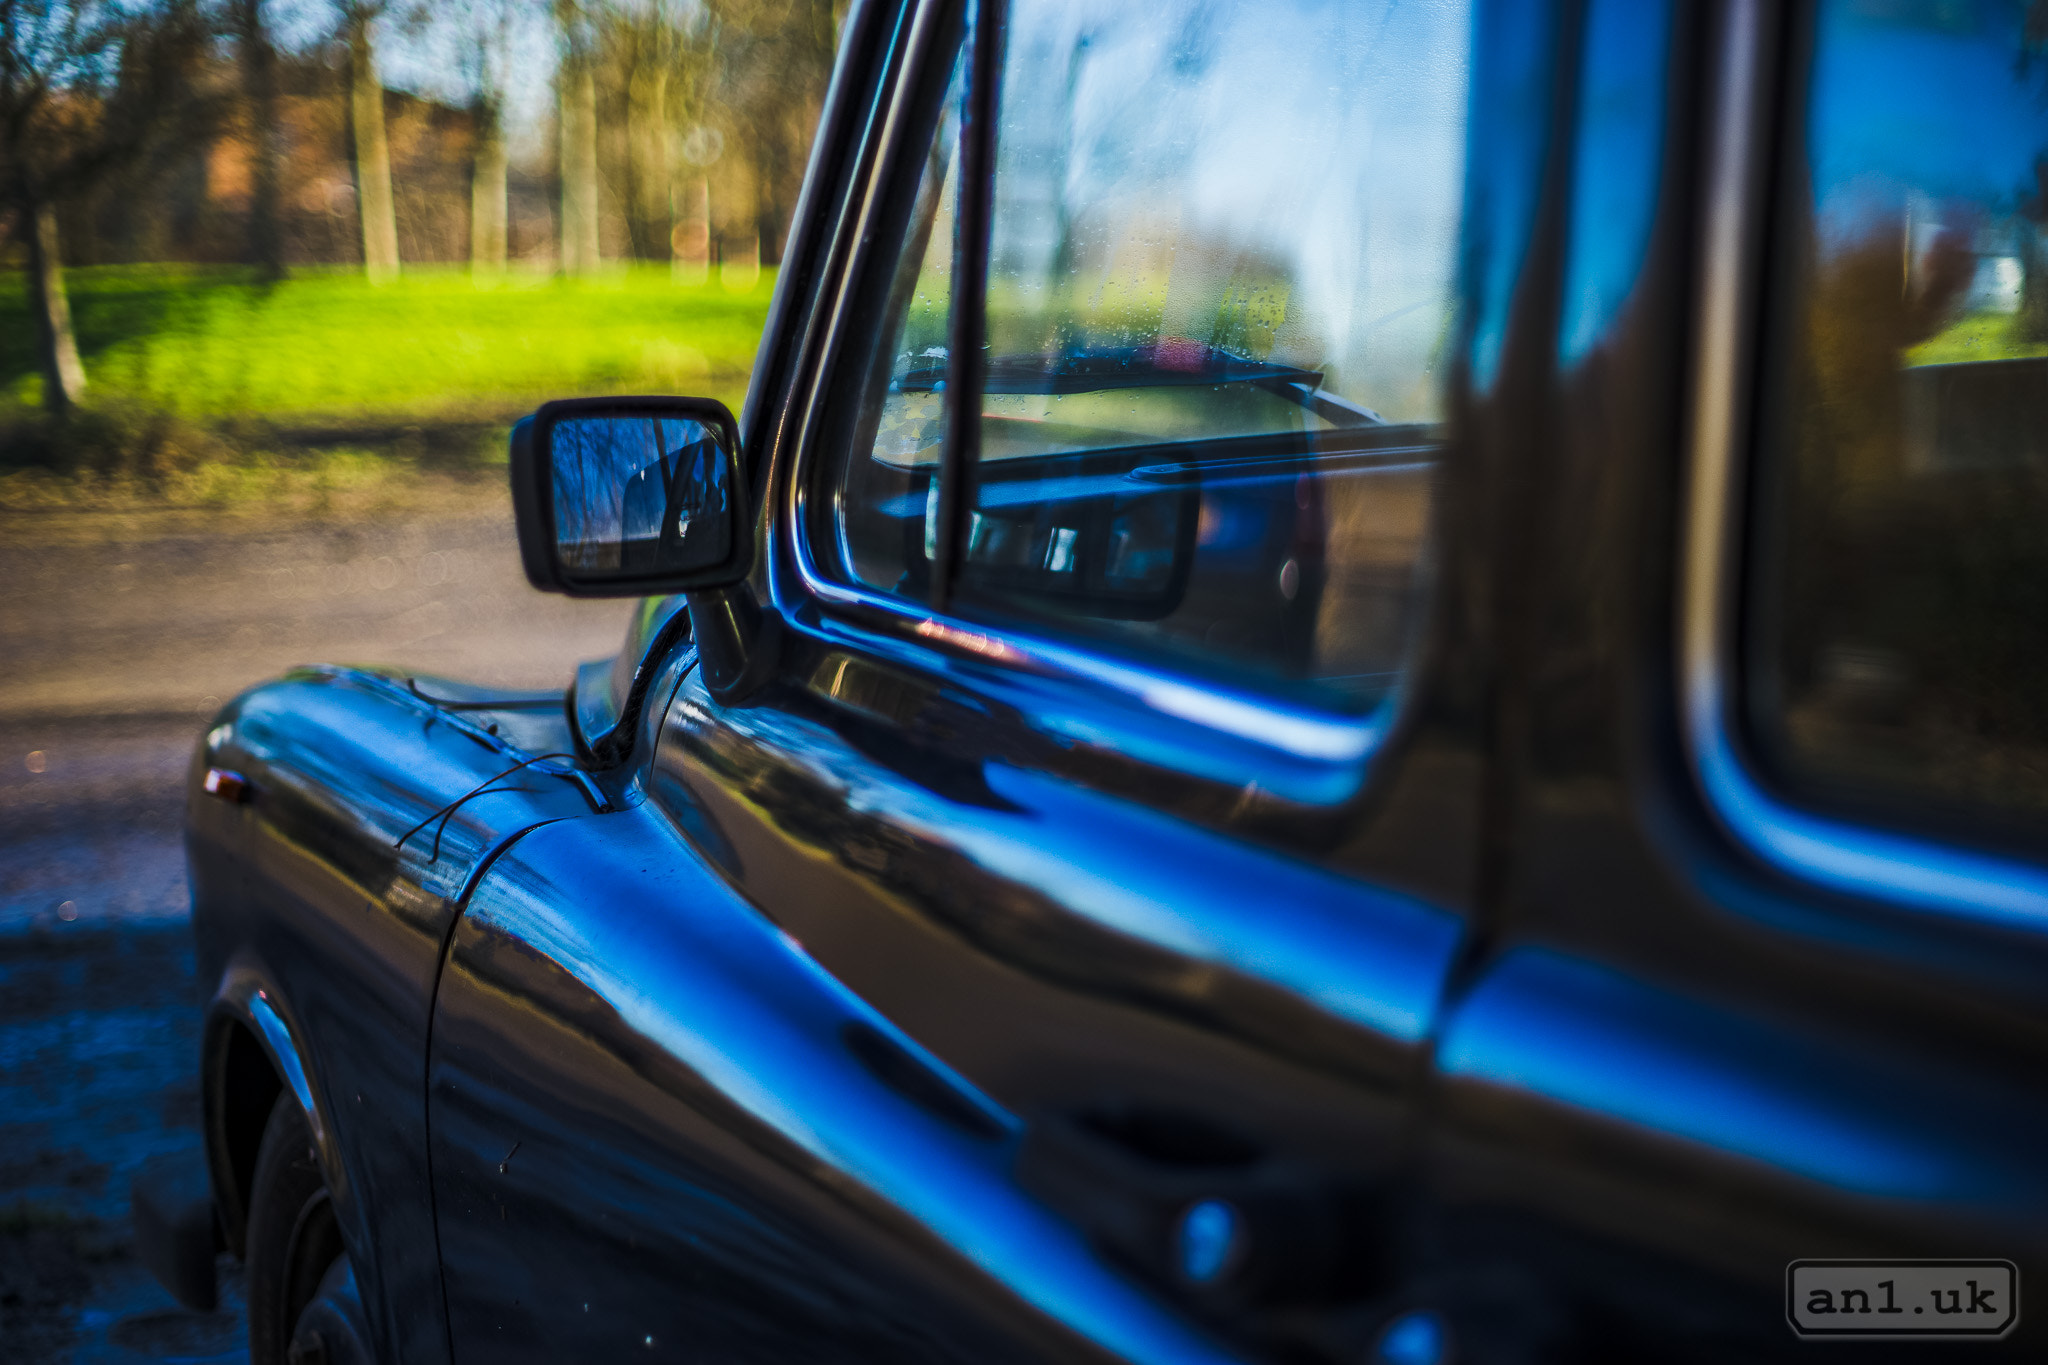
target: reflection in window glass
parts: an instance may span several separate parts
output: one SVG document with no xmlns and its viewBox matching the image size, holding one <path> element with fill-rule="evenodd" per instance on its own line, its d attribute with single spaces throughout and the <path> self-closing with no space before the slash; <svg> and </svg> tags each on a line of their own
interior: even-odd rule
<svg viewBox="0 0 2048 1365">
<path fill-rule="evenodd" d="M 921 598 L 927 584 L 935 530 L 925 513 L 936 504 L 936 473 L 943 430 L 943 380 L 947 350 L 959 152 L 957 134 L 963 70 L 957 63 L 903 228 L 903 245 L 882 313 L 892 330 L 876 351 L 863 391 L 849 458 L 841 471 L 835 528 L 841 562 L 855 581 L 883 591 Z"/>
<path fill-rule="evenodd" d="M 1750 646 L 1751 716 L 1765 758 L 1790 782 L 1878 815 L 1897 808 L 1995 840 L 2004 817 L 2048 816 L 2048 243 L 2048 57 L 2045 7 L 2004 0 L 1831 0 L 1820 6 L 1804 140 L 1807 186 L 1781 247 L 1794 288 L 1782 291 L 1780 389 L 1760 491 L 1763 534 Z"/>
<path fill-rule="evenodd" d="M 1471 19 L 1464 0 L 1411 3 L 1015 0 L 1007 8 L 976 491 L 956 606 L 968 614 L 1079 637 L 1135 658 L 1165 660 L 1323 702 L 1370 705 L 1394 683 L 1414 621 L 1453 308 Z M 837 533 L 844 570 L 869 587 L 921 597 L 935 548 L 956 154 L 951 118 L 940 129 L 908 224 L 890 319 L 839 488 Z"/>
<path fill-rule="evenodd" d="M 980 465 L 961 593 L 970 607 L 1336 700 L 1373 700 L 1393 683 L 1410 632 L 1441 401 L 1461 200 L 1469 13 L 1461 3 L 1111 3 L 1107 0 L 1022 0 L 1011 6 L 999 130 Z"/>
</svg>

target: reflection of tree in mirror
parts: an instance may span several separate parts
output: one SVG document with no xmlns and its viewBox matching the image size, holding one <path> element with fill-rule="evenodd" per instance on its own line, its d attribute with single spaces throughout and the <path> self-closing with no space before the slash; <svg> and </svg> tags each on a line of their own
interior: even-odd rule
<svg viewBox="0 0 2048 1365">
<path fill-rule="evenodd" d="M 679 443 L 673 430 L 664 432 L 659 439 L 665 452 L 656 463 L 643 467 L 627 481 L 623 500 L 622 569 L 695 568 L 724 557 L 723 519 L 727 509 L 723 462 L 715 442 L 692 423 L 664 423 L 665 428 L 695 429 Z"/>
<path fill-rule="evenodd" d="M 714 437 L 699 422 L 639 414 L 562 419 L 552 427 L 551 450 L 555 522 L 560 555 L 569 568 L 585 571 L 694 566 L 671 562 L 677 549 L 712 562 L 723 556 L 722 526 L 728 503 L 722 454 Z"/>
</svg>

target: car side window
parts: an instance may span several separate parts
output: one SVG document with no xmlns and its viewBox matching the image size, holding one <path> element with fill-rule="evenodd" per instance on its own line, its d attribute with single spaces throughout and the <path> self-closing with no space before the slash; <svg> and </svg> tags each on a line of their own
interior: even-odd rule
<svg viewBox="0 0 2048 1365">
<path fill-rule="evenodd" d="M 2036 848 L 2048 807 L 2048 238 L 2048 63 L 2043 6 L 1992 0 L 1950 4 L 1823 0 L 1816 10 L 1803 123 L 1791 132 L 1790 206 L 1777 234 L 1773 340 L 1769 348 L 1745 645 L 1747 720 L 1766 770 L 1799 796 L 1881 821 Z"/>
<path fill-rule="evenodd" d="M 837 468 L 830 527 L 835 561 L 846 576 L 866 587 L 922 600 L 928 586 L 935 518 L 926 511 L 935 502 L 943 420 L 943 383 L 924 379 L 935 369 L 943 377 L 949 326 L 959 159 L 958 131 L 964 64 L 956 62 L 918 171 L 915 192 L 895 216 L 901 220 L 902 246 L 880 309 L 887 331 L 873 350 L 861 387 L 847 452 Z"/>
<path fill-rule="evenodd" d="M 1453 322 L 1471 20 L 1466 3 L 1112 3 L 1108 0 L 1015 0 L 1006 7 L 987 298 L 957 301 L 950 292 L 956 121 L 942 122 L 907 229 L 886 327 L 838 476 L 832 555 L 843 577 L 922 601 L 936 547 L 949 307 L 985 307 L 986 374 L 962 563 L 949 611 L 1348 710 L 1374 704 L 1396 683 L 1419 608 Z"/>
</svg>

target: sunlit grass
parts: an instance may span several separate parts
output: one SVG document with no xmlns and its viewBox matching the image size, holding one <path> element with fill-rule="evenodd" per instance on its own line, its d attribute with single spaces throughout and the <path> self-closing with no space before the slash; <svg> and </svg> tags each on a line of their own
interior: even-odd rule
<svg viewBox="0 0 2048 1365">
<path fill-rule="evenodd" d="M 66 276 L 91 396 L 130 400 L 196 419 L 342 420 L 501 416 L 552 397 L 621 392 L 678 392 L 720 397 L 737 404 L 759 341 L 774 277 L 768 270 L 748 292 L 728 292 L 717 279 L 695 286 L 674 284 L 666 266 L 624 266 L 589 282 L 516 274 L 480 285 L 462 268 L 420 268 L 385 286 L 372 286 L 353 270 L 302 270 L 268 288 L 239 271 L 170 266 L 74 268 Z M 0 329 L 0 405 L 28 407 L 41 399 L 21 274 L 0 277 L 0 303 L 21 325 Z"/>
<path fill-rule="evenodd" d="M 1905 363 L 1913 366 L 2041 356 L 2048 355 L 2048 344 L 2020 339 L 2018 330 L 2022 315 L 2014 313 L 1979 312 L 1966 315 L 1930 339 L 1905 352 Z"/>
<path fill-rule="evenodd" d="M 502 486 L 505 429 L 512 419 L 547 399 L 613 393 L 669 393 L 720 398 L 738 409 L 764 325 L 774 272 L 744 291 L 674 283 L 666 266 L 622 266 L 586 282 L 516 272 L 481 284 L 460 268 L 416 268 L 391 285 L 372 286 L 352 270 L 300 270 L 271 287 L 238 270 L 175 265 L 71 269 L 67 287 L 88 379 L 87 413 L 68 423 L 44 420 L 23 276 L 0 274 L 0 310 L 18 321 L 0 329 L 0 513 L 175 506 L 314 515 L 351 515 L 475 496 L 463 489 Z"/>
</svg>

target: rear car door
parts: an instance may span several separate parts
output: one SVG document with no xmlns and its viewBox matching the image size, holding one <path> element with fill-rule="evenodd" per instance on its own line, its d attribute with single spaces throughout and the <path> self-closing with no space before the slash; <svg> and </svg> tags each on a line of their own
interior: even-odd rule
<svg viewBox="0 0 2048 1365">
<path fill-rule="evenodd" d="M 749 583 L 691 598 L 692 644 L 658 662 L 611 813 L 535 830 L 493 863 L 464 908 L 437 997 L 429 1081 L 437 1221 L 457 1360 L 605 1358 L 649 1350 L 736 1359 L 1358 1358 L 1385 1324 L 1407 1246 L 1413 1105 L 1475 896 L 1490 628 L 1483 602 L 1495 514 L 1479 491 L 1527 432 L 1512 416 L 1545 349 L 1533 328 L 1560 26 L 1545 5 L 1069 5 L 857 7 L 746 423 L 763 539 Z"/>
<path fill-rule="evenodd" d="M 1499 755 L 1502 851 L 1471 981 L 1459 983 L 1436 1053 L 1429 1168 L 1445 1302 L 1516 1304 L 1524 1337 L 1573 1358 L 1752 1360 L 1813 1351 L 1805 1337 L 1978 1336 L 2037 1359 L 2039 1324 L 2012 1325 L 2020 1277 L 2043 1264 L 2048 877 L 2043 868 L 2041 454 L 2039 154 L 2044 138 L 2035 6 L 1737 3 L 1710 6 L 1590 4 L 1574 135 L 1571 237 L 1532 513 L 1540 529 L 1514 577 L 1526 631 L 1504 645 Z M 1895 1261 L 1827 1268 L 1843 1278 L 1795 1279 L 1794 1261 Z"/>
</svg>

